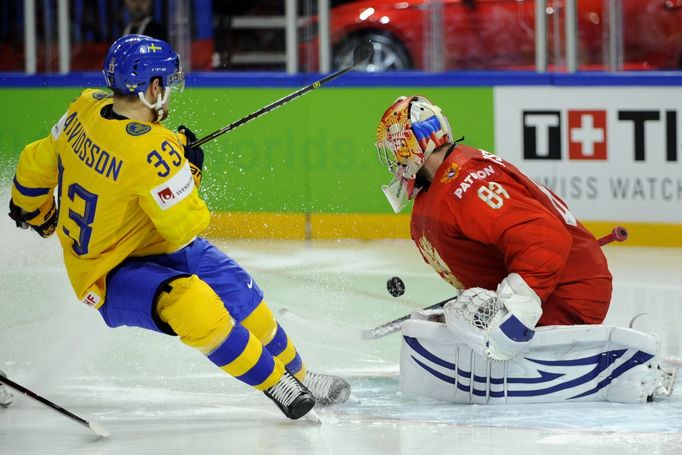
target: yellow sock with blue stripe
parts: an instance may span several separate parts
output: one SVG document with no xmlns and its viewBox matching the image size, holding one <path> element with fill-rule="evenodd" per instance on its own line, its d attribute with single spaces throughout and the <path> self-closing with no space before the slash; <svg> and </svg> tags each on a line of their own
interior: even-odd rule
<svg viewBox="0 0 682 455">
<path fill-rule="evenodd" d="M 264 390 L 274 385 L 284 375 L 284 364 L 264 347 L 260 339 L 247 328 L 233 319 L 218 296 L 211 287 L 196 276 L 177 278 L 170 283 L 171 291 L 161 293 L 157 301 L 157 312 L 161 320 L 167 323 L 180 338 L 182 342 L 197 349 L 203 353 L 215 364 L 229 374 L 259 390 Z"/>
<path fill-rule="evenodd" d="M 261 342 L 270 353 L 284 365 L 288 371 L 302 381 L 305 377 L 307 371 L 298 352 L 282 327 L 278 324 L 266 303 L 262 301 L 247 318 L 242 321 L 242 325 L 259 338 Z"/>
</svg>

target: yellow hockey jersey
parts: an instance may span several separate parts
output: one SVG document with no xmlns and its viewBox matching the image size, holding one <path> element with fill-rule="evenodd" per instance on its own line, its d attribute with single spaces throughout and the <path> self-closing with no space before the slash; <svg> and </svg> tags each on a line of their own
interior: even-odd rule
<svg viewBox="0 0 682 455">
<path fill-rule="evenodd" d="M 207 207 L 200 197 L 188 163 L 184 156 L 182 143 L 184 138 L 159 124 L 106 118 L 102 110 L 114 102 L 105 92 L 88 89 L 72 102 L 67 111 L 52 129 L 47 137 L 26 146 L 20 156 L 12 189 L 12 199 L 17 206 L 35 215 L 28 222 L 40 226 L 53 205 L 53 194 L 56 187 L 59 210 L 57 233 L 64 252 L 64 260 L 71 283 L 79 299 L 97 309 L 105 302 L 106 275 L 127 257 L 169 253 L 180 249 L 208 226 L 210 215 Z"/>
</svg>

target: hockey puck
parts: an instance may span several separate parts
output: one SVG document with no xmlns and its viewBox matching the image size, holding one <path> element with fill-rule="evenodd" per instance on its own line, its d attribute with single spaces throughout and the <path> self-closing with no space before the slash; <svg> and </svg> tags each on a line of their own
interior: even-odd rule
<svg viewBox="0 0 682 455">
<path fill-rule="evenodd" d="M 387 289 L 390 294 L 394 297 L 399 297 L 405 293 L 405 286 L 403 281 L 399 277 L 395 276 L 387 280 Z"/>
</svg>

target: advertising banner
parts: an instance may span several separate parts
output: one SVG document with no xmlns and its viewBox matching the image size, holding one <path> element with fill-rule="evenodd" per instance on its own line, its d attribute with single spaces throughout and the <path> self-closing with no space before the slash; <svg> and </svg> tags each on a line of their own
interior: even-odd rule
<svg viewBox="0 0 682 455">
<path fill-rule="evenodd" d="M 578 218 L 593 221 L 615 220 L 650 223 L 682 224 L 682 91 L 668 87 L 497 87 L 495 91 L 495 153 L 515 164 L 528 175 L 548 187 L 566 202 Z"/>
</svg>

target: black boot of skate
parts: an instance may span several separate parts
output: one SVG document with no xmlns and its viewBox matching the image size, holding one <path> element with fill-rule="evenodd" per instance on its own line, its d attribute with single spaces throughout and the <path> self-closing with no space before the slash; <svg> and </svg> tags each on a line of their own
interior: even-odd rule
<svg viewBox="0 0 682 455">
<path fill-rule="evenodd" d="M 296 378 L 286 370 L 281 379 L 273 386 L 264 391 L 265 395 L 274 401 L 281 410 L 288 418 L 296 420 L 307 414 L 315 406 L 315 399 L 312 393 Z"/>
<path fill-rule="evenodd" d="M 350 396 L 351 388 L 350 384 L 344 379 L 336 376 L 330 375 L 320 374 L 308 371 L 304 379 L 303 383 L 312 393 L 315 398 L 316 402 L 322 405 L 331 405 L 340 404 L 346 402 Z"/>
<path fill-rule="evenodd" d="M 13 394 L 9 390 L 6 386 L 0 384 L 0 407 L 6 408 L 13 402 L 14 398 Z M 0 375 L 6 378 L 7 377 L 4 372 L 0 371 Z"/>
</svg>

